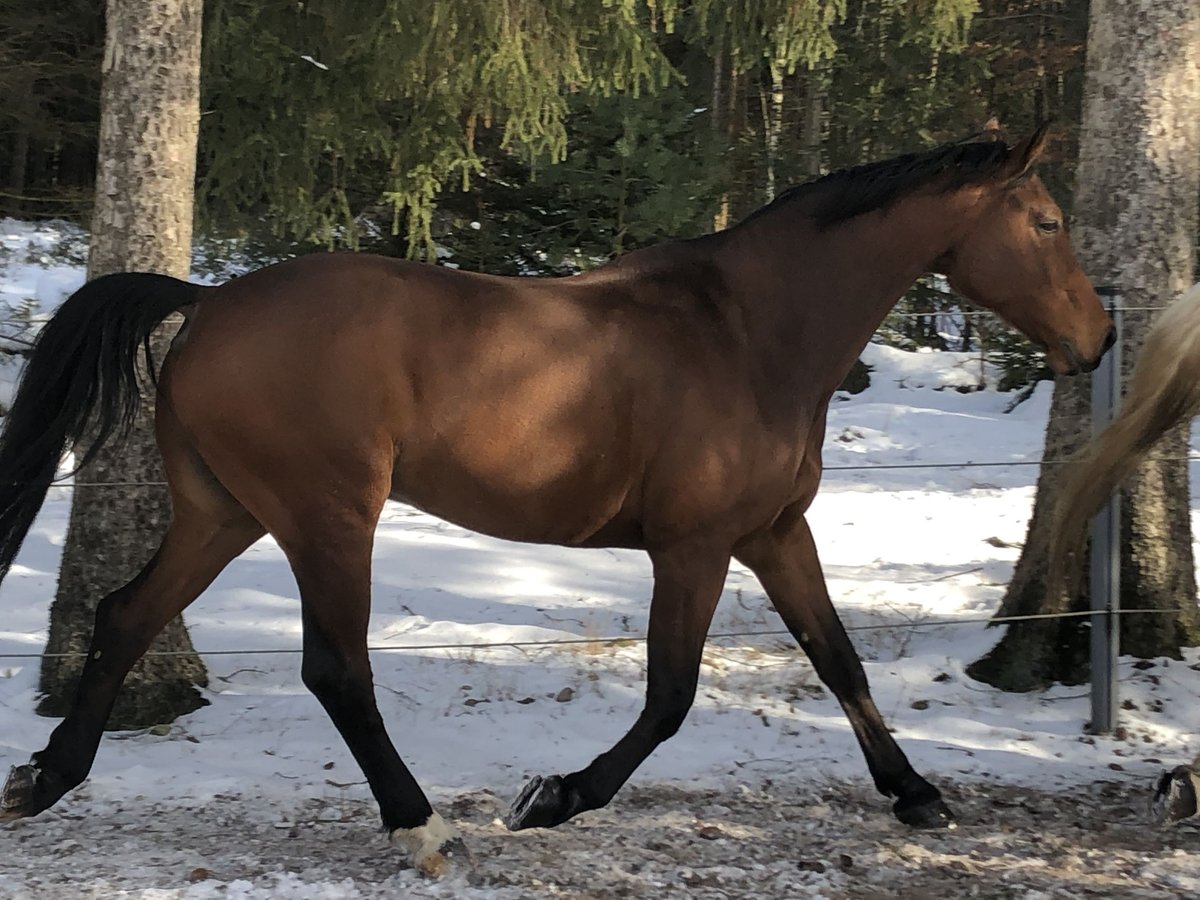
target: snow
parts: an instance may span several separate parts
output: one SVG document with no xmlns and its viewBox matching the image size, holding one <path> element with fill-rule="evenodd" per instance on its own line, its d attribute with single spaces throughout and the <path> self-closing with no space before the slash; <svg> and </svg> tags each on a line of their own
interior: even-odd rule
<svg viewBox="0 0 1200 900">
<path fill-rule="evenodd" d="M 1123 737 L 1084 737 L 1089 708 L 1086 686 L 1058 686 L 1041 693 L 1005 694 L 967 678 L 963 667 L 991 648 L 1002 632 L 983 623 L 997 608 L 1023 540 L 1034 493 L 1040 453 L 1051 394 L 1046 384 L 1010 413 L 1011 395 L 979 389 L 980 361 L 970 353 L 905 352 L 872 344 L 863 359 L 873 368 L 871 388 L 854 397 L 839 395 L 829 413 L 824 486 L 809 515 L 833 597 L 863 659 L 876 701 L 916 768 L 935 779 L 1052 791 L 1114 778 L 1141 792 L 1164 768 L 1191 759 L 1200 722 L 1200 651 L 1141 670 L 1120 661 Z M 377 532 L 370 640 L 380 708 L 399 749 L 437 806 L 464 792 L 492 791 L 506 803 L 532 775 L 579 769 L 623 734 L 640 709 L 645 660 L 641 642 L 608 643 L 646 633 L 650 567 L 641 553 L 519 545 L 486 538 L 396 503 L 388 505 Z M 188 810 L 231 796 L 252 797 L 262 816 L 284 826 L 296 809 L 315 803 L 337 820 L 348 806 L 374 814 L 363 778 L 328 718 L 299 682 L 300 618 L 293 579 L 277 545 L 265 538 L 229 567 L 185 616 L 210 671 L 209 705 L 166 730 L 106 735 L 89 781 L 60 804 L 66 815 L 98 822 L 117 812 Z M 862 784 L 867 772 L 845 716 L 786 637 L 753 576 L 733 565 L 712 632 L 747 636 L 711 638 L 695 706 L 682 730 L 638 769 L 631 787 L 726 791 L 745 783 Z M 42 747 L 54 722 L 34 716 L 37 668 L 68 517 L 70 487 L 54 488 L 0 592 L 0 773 Z M 52 252 L 64 229 L 0 220 L 0 303 L 38 322 L 82 280 L 79 255 L 60 262 Z M 279 871 L 256 881 L 206 882 L 144 897 L 354 897 L 359 888 L 335 877 L 314 880 Z M 1187 891 L 1197 885 L 1187 868 L 1161 859 L 1150 863 Z M 0 896 L 20 896 L 22 882 L 0 863 Z M 982 468 L 877 468 L 966 462 L 1012 464 Z M 505 642 L 580 640 L 587 642 L 513 647 Z M 354 825 L 370 839 L 369 815 Z"/>
</svg>

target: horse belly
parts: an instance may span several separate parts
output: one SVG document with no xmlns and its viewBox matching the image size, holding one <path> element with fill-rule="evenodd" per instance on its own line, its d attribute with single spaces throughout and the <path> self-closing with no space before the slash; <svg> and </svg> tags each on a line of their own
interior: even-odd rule
<svg viewBox="0 0 1200 900">
<path fill-rule="evenodd" d="M 612 446 L 591 447 L 578 435 L 541 433 L 534 440 L 513 430 L 500 429 L 476 436 L 461 435 L 449 440 L 436 440 L 433 447 L 402 448 L 395 463 L 392 497 L 467 528 L 501 538 L 527 542 L 574 545 L 607 542 L 623 545 L 636 542 L 638 531 L 633 510 L 628 508 L 633 469 L 627 454 Z"/>
<path fill-rule="evenodd" d="M 419 474 L 437 478 L 440 483 L 432 483 L 428 477 L 414 477 L 397 473 L 393 483 L 392 499 L 406 503 L 445 520 L 477 532 L 504 539 L 524 542 L 572 545 L 637 546 L 640 529 L 632 519 L 622 515 L 623 497 L 615 491 L 576 490 L 570 484 L 534 492 L 499 488 L 483 482 L 471 473 L 454 471 L 452 467 L 438 466 L 436 473 L 428 470 Z"/>
</svg>

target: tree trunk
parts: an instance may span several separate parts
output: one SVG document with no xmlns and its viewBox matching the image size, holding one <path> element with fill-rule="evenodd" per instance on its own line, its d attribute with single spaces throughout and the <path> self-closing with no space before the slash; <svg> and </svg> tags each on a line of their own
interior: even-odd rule
<svg viewBox="0 0 1200 900">
<path fill-rule="evenodd" d="M 19 216 L 25 209 L 25 201 L 29 180 L 29 166 L 33 123 L 39 121 L 40 112 L 35 101 L 33 79 L 19 78 L 8 82 L 6 86 L 14 93 L 6 100 L 15 123 L 11 131 L 12 137 L 7 162 L 6 188 L 9 195 L 4 205 L 8 215 Z"/>
<path fill-rule="evenodd" d="M 202 0 L 108 0 L 96 197 L 89 257 L 89 278 L 116 271 L 156 271 L 186 278 L 190 268 L 194 177 L 199 116 L 199 73 Z M 153 437 L 153 397 L 150 391 L 128 443 L 103 450 L 92 465 L 78 474 L 57 593 L 51 612 L 47 653 L 79 653 L 86 649 L 98 599 L 132 579 L 158 546 L 171 512 L 160 459 Z M 177 655 L 147 657 L 130 673 L 108 724 L 110 728 L 131 728 L 169 721 L 206 703 L 196 688 L 207 683 L 206 673 L 180 618 L 173 621 L 150 649 Z M 61 716 L 69 705 L 81 667 L 80 659 L 45 656 L 42 665 L 40 714 Z M 169 322 L 153 337 L 154 357 L 160 360 L 175 328 Z"/>
<path fill-rule="evenodd" d="M 779 156 L 779 146 L 784 124 L 785 89 L 784 84 L 784 64 L 778 60 L 771 60 L 768 65 L 770 84 L 769 92 L 765 92 L 761 87 L 763 127 L 765 142 L 765 202 L 769 203 L 775 199 L 777 192 L 776 164 Z"/>
<path fill-rule="evenodd" d="M 825 106 L 827 87 L 826 65 L 822 63 L 808 67 L 804 95 L 804 104 L 802 116 L 802 133 L 801 142 L 803 158 L 803 171 L 810 178 L 816 178 L 821 174 L 822 151 L 825 141 Z"/>
<path fill-rule="evenodd" d="M 1119 286 L 1122 307 L 1163 306 L 1193 283 L 1200 169 L 1200 5 L 1194 0 L 1094 0 L 1091 6 L 1081 146 L 1077 177 L 1075 237 L 1081 262 L 1095 283 Z M 1191 537 L 1187 463 L 1187 426 L 1168 436 L 1122 490 L 1121 605 L 1126 608 L 1179 609 L 1183 612 L 1121 617 L 1121 652 L 1142 657 L 1179 656 L 1179 649 L 1200 639 Z M 1054 681 L 1080 681 L 1088 671 L 1088 627 L 1082 619 L 1012 624 L 997 647 L 967 669 L 972 676 L 1008 690 L 1033 690 Z M 1087 608 L 1086 582 L 1078 596 L 1045 597 L 1043 590 L 1050 511 L 1056 501 L 1059 467 L 1043 466 L 1026 543 L 999 614 L 1013 615 Z M 1075 451 L 1090 434 L 1090 378 L 1057 381 L 1045 445 L 1046 460 L 1061 460 Z M 1127 375 L 1152 318 L 1150 312 L 1125 312 L 1121 336 Z"/>
<path fill-rule="evenodd" d="M 712 61 L 711 102 L 711 125 L 714 133 L 721 134 L 726 133 L 727 127 L 724 123 L 725 106 L 724 85 L 725 72 L 724 67 L 725 51 L 723 41 L 715 49 Z M 713 218 L 713 231 L 722 231 L 730 225 L 730 201 L 728 189 L 721 194 L 716 213 Z M 730 147 L 727 141 L 724 153 L 729 153 Z"/>
<path fill-rule="evenodd" d="M 21 123 L 13 134 L 12 147 L 9 166 L 8 189 L 12 195 L 9 206 L 10 214 L 16 216 L 22 211 L 22 201 L 26 191 L 30 143 L 30 131 L 27 124 Z"/>
</svg>

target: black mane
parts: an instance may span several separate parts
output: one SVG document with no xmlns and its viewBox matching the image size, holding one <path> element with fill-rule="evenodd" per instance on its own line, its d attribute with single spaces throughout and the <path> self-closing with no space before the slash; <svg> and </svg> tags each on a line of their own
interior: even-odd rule
<svg viewBox="0 0 1200 900">
<path fill-rule="evenodd" d="M 872 210 L 882 209 L 919 188 L 936 183 L 939 189 L 949 191 L 973 182 L 985 180 L 996 173 L 1008 158 L 1010 149 L 1002 140 L 969 140 L 940 146 L 927 151 L 906 154 L 885 160 L 836 171 L 814 180 L 785 190 L 773 201 L 751 216 L 800 201 L 808 201 L 811 205 L 809 213 L 820 228 L 826 228 Z"/>
</svg>

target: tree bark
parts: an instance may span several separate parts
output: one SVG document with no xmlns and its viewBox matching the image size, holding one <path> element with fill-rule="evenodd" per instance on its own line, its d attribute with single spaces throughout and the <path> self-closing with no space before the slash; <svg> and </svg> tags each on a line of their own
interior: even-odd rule
<svg viewBox="0 0 1200 900">
<path fill-rule="evenodd" d="M 725 53 L 723 42 L 716 46 L 712 57 L 711 100 L 711 126 L 715 134 L 727 134 L 727 126 L 724 120 L 727 116 L 724 88 L 725 71 L 724 67 Z M 724 191 L 720 198 L 717 211 L 713 218 L 713 231 L 722 231 L 730 225 L 730 204 L 729 191 Z M 725 152 L 730 149 L 727 142 Z"/>
<path fill-rule="evenodd" d="M 117 271 L 156 271 L 186 278 L 190 268 L 196 149 L 199 119 L 199 79 L 202 0 L 108 0 L 95 211 L 92 224 L 88 272 L 90 278 Z M 51 612 L 47 654 L 42 661 L 40 714 L 63 715 L 70 702 L 82 663 L 77 657 L 60 658 L 48 654 L 84 652 L 90 637 L 97 601 L 131 579 L 153 554 L 170 518 L 170 505 L 153 433 L 153 389 L 144 392 L 142 411 L 126 444 L 107 447 L 77 479 L 57 593 Z M 150 649 L 176 655 L 146 657 L 131 671 L 108 723 L 109 728 L 139 727 L 169 721 L 206 703 L 196 688 L 207 684 L 207 675 L 180 618 L 171 623 Z M 161 359 L 178 324 L 169 322 L 153 338 L 154 358 Z"/>
<path fill-rule="evenodd" d="M 13 215 L 19 214 L 22 208 L 22 199 L 26 190 L 30 142 L 30 131 L 27 124 L 22 123 L 13 134 L 11 154 L 9 168 L 8 189 L 12 195 L 10 209 Z"/>
<path fill-rule="evenodd" d="M 817 178 L 822 172 L 822 151 L 825 141 L 825 112 L 827 83 L 826 72 L 827 66 L 823 63 L 808 67 L 804 93 L 804 103 L 802 117 L 802 136 L 803 172 L 810 178 Z"/>
<path fill-rule="evenodd" d="M 1091 6 L 1080 157 L 1077 175 L 1075 239 L 1082 265 L 1095 283 L 1119 286 L 1122 307 L 1157 307 L 1170 302 L 1193 283 L 1200 174 L 1200 4 L 1195 0 L 1093 0 Z M 1186 426 L 1167 437 L 1122 490 L 1121 606 L 1183 611 L 1121 617 L 1121 652 L 1140 657 L 1179 656 L 1180 646 L 1194 645 L 1200 637 L 1190 523 Z M 968 668 L 971 676 L 1009 690 L 1034 690 L 1054 681 L 1082 681 L 1088 670 L 1088 637 L 1086 619 L 1012 624 L 996 648 Z M 1060 466 L 1043 466 L 1026 543 L 999 613 L 1004 616 L 1087 608 L 1086 582 L 1076 596 L 1045 597 L 1043 589 L 1050 514 L 1055 502 Z M 1085 442 L 1090 432 L 1090 377 L 1057 381 L 1046 438 L 1045 458 L 1053 462 L 1066 458 Z M 1124 313 L 1122 336 L 1126 376 L 1154 314 L 1146 312 Z"/>
<path fill-rule="evenodd" d="M 776 164 L 779 154 L 779 146 L 784 123 L 785 90 L 784 85 L 784 64 L 779 60 L 771 60 L 768 65 L 770 88 L 763 98 L 763 126 L 765 141 L 765 202 L 769 203 L 775 199 L 777 193 L 776 176 Z"/>
</svg>

